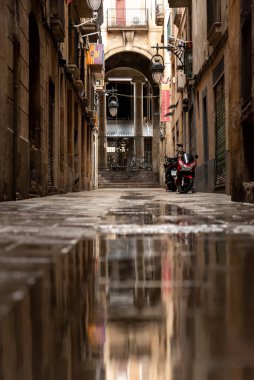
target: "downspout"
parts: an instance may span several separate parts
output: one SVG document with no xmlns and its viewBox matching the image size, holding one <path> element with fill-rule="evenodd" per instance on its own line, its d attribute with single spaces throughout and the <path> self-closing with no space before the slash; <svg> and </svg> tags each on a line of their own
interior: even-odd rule
<svg viewBox="0 0 254 380">
<path fill-rule="evenodd" d="M 18 22 L 17 5 L 16 0 L 14 2 L 14 24 L 13 47 L 13 72 L 14 78 L 13 101 L 13 111 L 14 115 L 13 126 L 13 172 L 12 199 L 16 201 L 17 183 L 17 165 L 18 153 L 17 155 L 18 144 L 17 140 L 18 136 L 18 123 L 19 101 L 19 78 L 20 56 L 20 44 L 18 36 Z"/>
</svg>

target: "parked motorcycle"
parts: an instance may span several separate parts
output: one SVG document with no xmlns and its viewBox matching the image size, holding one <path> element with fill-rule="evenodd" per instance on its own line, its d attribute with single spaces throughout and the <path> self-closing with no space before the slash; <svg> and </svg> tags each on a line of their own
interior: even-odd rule
<svg viewBox="0 0 254 380">
<path fill-rule="evenodd" d="M 164 166 L 165 172 L 165 182 L 167 190 L 175 192 L 177 189 L 176 183 L 177 173 L 177 157 L 167 157 L 166 155 L 165 160 Z"/>
<path fill-rule="evenodd" d="M 183 151 L 179 151 L 178 155 L 177 164 L 177 173 L 176 184 L 177 188 L 180 193 L 186 193 L 193 189 L 195 175 L 195 171 L 197 163 L 196 159 L 198 158 L 198 155 L 193 155 L 189 153 L 187 153 Z M 183 145 L 181 144 L 177 144 L 178 148 L 178 149 L 183 147 Z"/>
<path fill-rule="evenodd" d="M 186 193 L 190 191 L 190 190 L 194 191 L 193 184 L 194 186 L 195 171 L 197 163 L 196 160 L 198 157 L 197 155 L 193 156 L 191 153 L 187 153 L 182 150 L 183 146 L 182 144 L 177 144 L 178 149 L 177 150 L 177 155 L 174 157 L 166 157 L 164 166 L 165 170 L 165 182 L 167 190 L 175 192 L 177 189 L 181 193 Z"/>
</svg>

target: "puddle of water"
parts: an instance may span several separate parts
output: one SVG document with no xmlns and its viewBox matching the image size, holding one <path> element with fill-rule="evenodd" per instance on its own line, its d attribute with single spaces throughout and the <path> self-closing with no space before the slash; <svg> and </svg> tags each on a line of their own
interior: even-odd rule
<svg viewBox="0 0 254 380">
<path fill-rule="evenodd" d="M 54 328 L 64 332 L 57 352 L 52 353 L 56 359 L 56 376 L 47 378 L 75 380 L 226 380 L 230 379 L 239 380 L 254 379 L 254 279 L 253 275 L 254 261 L 254 242 L 253 225 L 245 223 L 244 219 L 231 217 L 229 210 L 224 220 L 221 211 L 207 216 L 204 210 L 201 216 L 176 205 L 150 202 L 143 205 L 137 204 L 133 207 L 112 209 L 94 230 L 94 239 L 84 239 L 75 256 L 75 262 L 70 254 L 51 279 L 53 285 L 62 283 L 66 285 L 66 268 L 84 268 L 85 276 L 81 288 L 72 296 L 73 302 L 67 316 L 55 316 L 57 322 Z M 44 229 L 44 233 L 38 233 L 34 242 L 29 235 L 34 228 L 37 232 L 37 225 L 26 226 L 23 244 L 15 240 L 22 231 L 18 226 L 4 227 L 0 247 L 4 252 L 1 266 L 17 268 L 20 277 L 33 265 L 36 270 L 52 263 L 45 260 L 52 255 L 50 247 L 59 248 L 59 253 L 55 253 L 56 258 L 62 257 L 60 243 L 69 244 L 71 249 L 84 234 L 87 218 L 79 217 L 74 234 L 67 225 L 63 229 L 59 227 Z M 55 313 L 54 304 L 62 304 L 69 292 L 67 288 L 52 304 L 51 312 Z M 16 250 L 23 258 L 23 262 L 16 263 Z M 9 235 L 16 237 L 9 249 Z M 50 334 L 44 337 L 50 347 L 51 338 Z M 51 315 L 45 313 L 49 329 Z M 32 306 L 37 304 L 39 298 L 34 296 Z M 134 198 L 143 201 L 142 195 L 136 194 Z M 72 283 L 73 269 L 68 281 Z M 7 280 L 2 273 L 2 280 Z M 41 241 L 37 247 L 38 237 Z"/>
<path fill-rule="evenodd" d="M 254 300 L 254 284 L 253 275 L 254 259 L 253 240 L 235 235 L 215 234 L 209 235 L 201 234 L 166 236 L 109 236 L 105 235 L 97 237 L 94 247 L 97 259 L 97 273 L 94 279 L 94 308 L 90 315 L 86 336 L 88 340 L 84 351 L 82 364 L 79 368 L 77 380 L 89 372 L 90 380 L 102 379 L 107 380 L 159 380 L 163 379 L 228 380 L 235 374 L 237 380 L 252 379 L 254 374 Z"/>
</svg>

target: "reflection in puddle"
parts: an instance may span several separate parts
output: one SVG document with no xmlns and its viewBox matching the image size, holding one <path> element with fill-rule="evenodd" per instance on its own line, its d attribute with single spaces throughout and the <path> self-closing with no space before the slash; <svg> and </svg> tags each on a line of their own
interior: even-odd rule
<svg viewBox="0 0 254 380">
<path fill-rule="evenodd" d="M 254 306 L 253 302 L 254 290 L 253 269 L 254 263 L 253 240 L 231 235 L 215 234 L 206 235 L 202 234 L 177 235 L 153 237 L 106 235 L 98 237 L 94 244 L 94 253 L 96 258 L 96 271 L 94 293 L 89 295 L 90 308 L 86 318 L 86 343 L 83 355 L 83 363 L 77 379 L 132 380 L 185 380 L 189 379 L 202 380 L 254 379 Z"/>
</svg>

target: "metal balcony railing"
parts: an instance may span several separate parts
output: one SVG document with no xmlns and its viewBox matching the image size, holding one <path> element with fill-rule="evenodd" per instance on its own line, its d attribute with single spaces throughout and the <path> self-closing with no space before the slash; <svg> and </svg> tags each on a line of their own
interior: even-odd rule
<svg viewBox="0 0 254 380">
<path fill-rule="evenodd" d="M 107 27 L 112 29 L 123 28 L 137 29 L 142 28 L 148 28 L 148 10 L 146 9 L 131 9 L 125 8 L 121 9 L 117 8 L 109 8 L 107 11 Z"/>
</svg>

